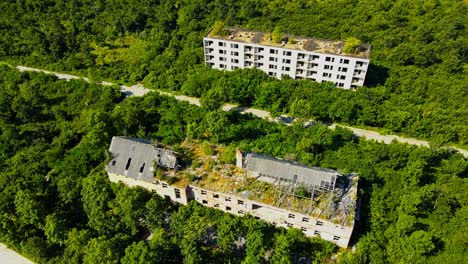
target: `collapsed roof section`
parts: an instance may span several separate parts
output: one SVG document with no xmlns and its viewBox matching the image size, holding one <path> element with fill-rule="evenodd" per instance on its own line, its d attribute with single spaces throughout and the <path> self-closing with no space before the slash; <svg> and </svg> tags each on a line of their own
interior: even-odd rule
<svg viewBox="0 0 468 264">
<path fill-rule="evenodd" d="M 112 156 L 106 167 L 106 172 L 126 176 L 138 180 L 149 182 L 153 183 L 154 177 L 155 165 L 173 169 L 177 167 L 177 153 L 170 150 L 157 147 L 148 140 L 126 137 L 114 136 L 112 140 L 109 150 Z"/>
</svg>

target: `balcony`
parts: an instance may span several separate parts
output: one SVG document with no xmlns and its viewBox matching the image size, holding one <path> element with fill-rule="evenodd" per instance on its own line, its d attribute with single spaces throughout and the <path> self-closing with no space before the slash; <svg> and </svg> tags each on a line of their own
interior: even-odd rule
<svg viewBox="0 0 468 264">
<path fill-rule="evenodd" d="M 353 73 L 353 76 L 362 76 L 360 75 L 364 72 L 358 69 L 355 69 Z"/>
<path fill-rule="evenodd" d="M 319 59 L 319 56 L 317 55 L 310 55 L 308 60 L 311 61 L 315 61 Z"/>
<path fill-rule="evenodd" d="M 312 77 L 316 77 L 317 75 L 317 71 L 310 71 L 308 70 L 306 75 L 308 78 Z"/>
<path fill-rule="evenodd" d="M 213 41 L 205 41 L 205 47 L 209 47 L 214 46 L 214 45 Z"/>
<path fill-rule="evenodd" d="M 205 50 L 205 54 L 212 54 L 214 51 L 214 49 L 210 48 L 206 48 Z"/>
<path fill-rule="evenodd" d="M 255 53 L 259 53 L 264 51 L 264 48 L 255 48 Z"/>
<path fill-rule="evenodd" d="M 304 54 L 299 53 L 297 59 L 298 61 L 302 61 L 307 60 L 307 56 Z"/>
<path fill-rule="evenodd" d="M 301 77 L 305 75 L 305 71 L 300 69 L 297 69 L 296 72 L 296 76 L 301 76 Z"/>
<path fill-rule="evenodd" d="M 356 62 L 355 69 L 360 70 L 360 69 L 364 69 L 365 66 L 367 66 L 367 63 L 363 62 Z"/>
</svg>

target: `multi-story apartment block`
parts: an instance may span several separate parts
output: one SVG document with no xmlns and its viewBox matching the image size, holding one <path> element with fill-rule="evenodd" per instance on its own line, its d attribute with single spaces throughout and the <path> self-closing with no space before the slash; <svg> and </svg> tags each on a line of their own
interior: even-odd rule
<svg viewBox="0 0 468 264">
<path fill-rule="evenodd" d="M 239 68 L 257 68 L 265 72 L 271 77 L 281 78 L 284 74 L 294 79 L 306 79 L 321 82 L 332 82 L 338 87 L 348 89 L 354 89 L 359 86 L 363 86 L 369 62 L 371 46 L 367 44 L 361 44 L 356 48 L 354 53 L 345 53 L 343 49 L 346 42 L 286 35 L 280 43 L 274 42 L 268 33 L 235 28 L 225 28 L 227 34 L 217 35 L 210 31 L 204 38 L 204 43 L 205 64 L 217 69 L 226 70 L 233 70 Z"/>
<path fill-rule="evenodd" d="M 332 170 L 312 167 L 263 155 L 237 153 L 237 167 L 232 165 L 231 172 L 236 172 L 217 179 L 204 170 L 205 177 L 199 177 L 194 181 L 189 181 L 183 176 L 194 172 L 183 168 L 178 171 L 169 169 L 176 168 L 176 153 L 155 146 L 146 140 L 123 137 L 114 137 L 110 147 L 111 159 L 105 168 L 111 182 L 120 182 L 130 186 L 139 186 L 153 192 L 170 201 L 185 205 L 193 200 L 205 206 L 215 208 L 235 215 L 242 216 L 248 214 L 277 226 L 286 228 L 293 227 L 300 229 L 306 236 L 319 236 L 342 247 L 348 246 L 355 222 L 358 177 L 354 173 L 346 176 Z M 253 185 L 252 181 L 256 181 L 264 192 L 259 194 L 260 190 L 250 191 L 246 190 Z M 167 174 L 164 178 L 155 178 L 155 174 L 162 166 Z M 228 170 L 223 168 L 214 173 Z"/>
</svg>

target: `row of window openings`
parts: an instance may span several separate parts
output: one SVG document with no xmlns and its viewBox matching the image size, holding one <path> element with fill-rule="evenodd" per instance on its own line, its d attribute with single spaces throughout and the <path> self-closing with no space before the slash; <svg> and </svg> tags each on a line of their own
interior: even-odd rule
<svg viewBox="0 0 468 264">
<path fill-rule="evenodd" d="M 288 59 L 282 59 L 282 63 L 290 64 L 292 60 Z M 347 59 L 340 59 L 340 63 L 349 64 L 349 60 Z M 273 57 L 269 57 L 269 61 L 273 62 L 277 62 L 278 58 Z M 338 71 L 347 72 L 347 68 L 345 67 L 340 67 L 339 66 Z M 361 62 L 357 62 L 355 67 L 361 67 L 365 63 Z M 333 66 L 331 65 L 325 65 L 324 68 L 327 69 L 333 70 Z M 239 52 L 231 51 L 231 55 L 234 56 L 239 56 Z M 326 61 L 330 62 L 334 62 L 334 58 L 328 57 L 327 58 L 326 56 Z M 226 55 L 227 54 L 227 50 L 219 50 L 219 53 L 222 54 Z M 260 60 L 264 58 L 263 56 L 255 56 L 255 60 Z M 246 59 L 251 59 L 251 55 L 246 54 Z M 303 66 L 304 64 L 303 62 L 299 62 L 297 66 Z M 319 66 L 317 65 L 319 64 L 314 64 L 310 65 L 309 63 L 309 67 Z M 291 53 L 286 51 L 285 51 L 285 53 Z M 359 71 L 359 75 L 361 73 L 360 69 Z M 223 61 L 221 58 L 219 60 Z"/>
<path fill-rule="evenodd" d="M 323 69 L 329 70 L 333 70 L 333 66 L 329 65 L 325 65 Z M 340 67 L 339 66 L 338 71 L 343 72 L 347 72 L 348 69 L 344 67 Z M 318 66 L 318 64 L 308 64 L 308 68 L 312 68 Z M 236 59 L 231 59 L 231 63 L 235 63 L 238 64 L 240 60 Z M 283 59 L 283 63 L 289 64 L 292 62 L 291 61 L 287 59 Z M 218 58 L 220 61 L 227 62 L 227 58 L 223 57 Z M 277 69 L 277 65 L 269 65 L 269 69 Z M 291 69 L 288 67 L 284 67 L 283 65 L 282 70 L 288 71 Z M 354 73 L 359 75 L 360 73 L 361 75 L 361 70 L 355 70 Z M 270 61 L 272 61 L 277 62 L 277 58 L 274 58 L 270 57 Z M 304 64 L 299 62 L 298 67 L 300 67 L 304 66 Z M 209 56 L 207 60 L 210 60 L 214 58 L 213 56 Z M 328 76 L 328 73 L 327 76 L 324 75 L 323 77 L 331 77 L 331 74 Z M 341 76 L 341 78 L 339 77 L 337 78 L 341 79 L 345 79 L 345 77 Z M 251 57 L 247 57 L 248 60 Z M 263 64 L 260 65 L 263 66 Z"/>
<path fill-rule="evenodd" d="M 224 64 L 220 64 L 219 68 L 220 67 L 221 69 L 225 69 L 228 67 Z M 233 66 L 230 68 L 234 70 L 240 68 L 237 66 Z M 214 64 L 213 63 L 209 63 L 209 65 L 214 66 Z"/>
<path fill-rule="evenodd" d="M 310 219 L 306 217 L 302 217 L 302 222 L 309 222 Z M 316 225 L 321 226 L 323 226 L 323 222 L 318 220 L 317 222 L 316 220 Z M 289 213 L 288 218 L 293 219 L 295 218 L 295 215 L 294 214 L 290 214 Z"/>
<path fill-rule="evenodd" d="M 180 189 L 175 188 L 174 190 L 176 199 L 180 199 L 181 197 L 180 193 Z M 309 222 L 310 219 L 306 217 L 302 217 L 302 222 Z M 288 218 L 294 219 L 296 215 L 292 214 L 288 214 Z M 316 225 L 320 226 L 324 225 L 322 221 L 318 221 L 317 220 Z M 241 200 L 237 200 L 239 205 L 243 205 L 245 203 Z M 232 209 L 231 207 L 227 206 L 226 207 L 226 211 L 231 211 Z M 208 200 L 202 200 L 202 204 L 208 204 Z M 219 194 L 213 194 L 214 199 L 215 198 L 219 198 Z M 225 197 L 226 201 L 231 201 L 231 197 Z M 244 214 L 243 210 L 238 210 L 238 214 Z M 167 184 L 164 183 L 162 184 L 163 188 L 167 188 Z M 300 229 L 305 232 L 307 230 L 304 226 Z M 219 208 L 219 204 L 214 204 L 214 208 Z M 313 234 L 320 234 L 320 232 L 316 230 Z M 340 238 L 336 236 L 335 235 L 334 240 L 339 240 Z M 202 191 L 202 194 L 207 195 L 206 191 Z M 290 227 L 293 225 L 289 223 L 288 222 L 287 226 Z M 157 192 L 154 189 L 153 192 Z"/>
<path fill-rule="evenodd" d="M 206 196 L 207 195 L 207 191 L 205 190 L 201 190 L 201 194 Z M 219 194 L 215 194 L 214 192 L 213 196 L 214 197 L 212 198 L 219 199 Z M 242 200 L 238 200 L 238 204 L 240 205 L 244 205 L 244 201 Z M 225 197 L 225 201 L 231 201 L 231 197 Z"/>
<path fill-rule="evenodd" d="M 239 52 L 233 51 L 232 51 L 229 53 L 233 56 L 239 56 Z M 227 53 L 227 51 L 225 50 L 219 50 L 219 54 L 222 54 L 226 55 Z"/>
<path fill-rule="evenodd" d="M 350 60 L 349 59 L 345 59 L 341 58 L 339 62 L 340 63 L 345 64 L 349 64 L 350 62 Z M 333 57 L 326 57 L 325 60 L 327 62 L 335 62 L 335 58 Z"/>
<path fill-rule="evenodd" d="M 181 197 L 180 189 L 176 188 L 174 188 L 175 197 L 176 199 L 180 199 Z M 166 183 L 162 183 L 162 187 L 164 188 L 168 188 L 168 185 Z M 154 194 L 155 192 L 156 194 L 156 190 L 152 190 Z M 159 181 L 157 181 L 157 184 L 159 184 Z"/>
<path fill-rule="evenodd" d="M 227 206 L 225 208 L 226 211 L 231 211 L 232 209 L 231 207 Z M 238 210 L 237 213 L 242 215 L 243 213 L 244 215 L 244 211 L 242 210 Z M 219 204 L 215 204 L 214 206 L 215 208 L 219 208 Z"/>
<path fill-rule="evenodd" d="M 323 73 L 322 77 L 332 78 L 332 74 L 330 73 Z M 345 80 L 347 76 L 343 75 L 337 75 L 337 79 Z M 290 71 L 290 67 L 282 66 L 281 70 L 284 71 Z M 309 76 L 318 73 L 315 71 L 307 71 L 307 75 Z M 255 68 L 256 67 L 263 67 L 264 63 L 254 63 Z M 219 64 L 221 69 L 226 69 L 228 65 L 223 64 Z M 231 59 L 231 62 L 234 63 L 238 64 L 240 60 L 235 59 Z M 277 65 L 269 65 L 269 69 L 277 69 Z M 252 66 L 252 62 L 245 62 L 245 66 Z M 302 74 L 304 70 L 298 69 L 296 73 L 298 74 Z M 226 62 L 226 58 L 220 57 L 220 60 Z M 232 69 L 236 69 L 240 67 L 235 66 L 232 66 Z M 212 63 L 208 63 L 209 65 L 214 66 L 214 64 Z M 360 69 L 357 74 L 361 73 Z"/>
<path fill-rule="evenodd" d="M 237 59 L 231 59 L 231 63 L 235 63 L 238 64 L 239 62 L 239 60 Z M 227 62 L 227 58 L 223 57 L 220 57 L 219 60 L 225 62 Z"/>
<path fill-rule="evenodd" d="M 281 69 L 283 71 L 290 71 L 291 69 L 291 68 L 286 66 L 282 66 Z M 277 65 L 269 65 L 269 69 L 277 69 Z"/>
<path fill-rule="evenodd" d="M 338 75 L 340 74 L 336 75 L 336 78 L 340 80 L 345 80 L 346 78 L 346 76 L 344 75 Z M 332 78 L 332 74 L 330 73 L 325 72 L 321 75 L 324 77 Z"/>
<path fill-rule="evenodd" d="M 339 62 L 340 63 L 345 64 L 349 64 L 351 60 L 341 58 Z M 326 56 L 325 61 L 330 62 L 335 62 L 335 58 L 334 57 L 330 57 Z M 293 52 L 287 51 L 283 51 L 283 55 L 287 56 L 291 56 Z M 278 54 L 278 50 L 274 49 L 270 49 L 270 54 Z M 305 54 L 301 53 L 298 54 L 298 59 L 303 59 L 305 58 Z M 239 44 L 230 44 L 231 48 L 235 48 L 235 49 L 239 48 Z M 253 47 L 249 46 L 245 46 L 245 51 L 251 51 Z M 255 48 L 255 52 L 260 52 L 264 51 L 264 48 Z M 364 62 L 356 62 L 356 66 L 360 67 L 364 65 Z M 219 42 L 219 46 L 222 47 L 226 47 L 226 43 L 224 42 Z M 316 55 L 312 55 L 310 58 L 313 60 L 318 58 L 320 57 Z M 220 54 L 227 54 L 225 53 L 226 51 L 224 50 L 220 50 Z M 212 41 L 208 41 L 207 45 L 209 46 L 213 43 Z M 237 55 L 234 56 L 238 56 L 238 52 L 235 52 Z"/>
<path fill-rule="evenodd" d="M 218 42 L 218 46 L 221 47 L 226 47 L 226 43 L 224 42 Z M 239 45 L 237 44 L 232 44 L 231 42 L 230 46 L 231 48 L 235 48 L 235 49 L 239 48 Z M 210 40 L 208 43 L 208 45 L 209 47 L 212 43 Z"/>
<path fill-rule="evenodd" d="M 348 68 L 344 67 L 338 67 L 338 71 L 343 72 L 347 72 Z M 333 70 L 333 66 L 331 65 L 324 65 L 324 69 L 329 70 Z"/>
<path fill-rule="evenodd" d="M 340 240 L 340 237 L 339 236 L 335 236 L 334 235 L 333 240 L 336 241 Z M 303 232 L 307 232 L 307 228 L 303 227 L 301 227 L 301 231 Z M 314 235 L 320 235 L 320 231 L 316 230 L 314 231 Z M 289 223 L 286 223 L 287 227 L 293 227 L 293 224 Z"/>
</svg>

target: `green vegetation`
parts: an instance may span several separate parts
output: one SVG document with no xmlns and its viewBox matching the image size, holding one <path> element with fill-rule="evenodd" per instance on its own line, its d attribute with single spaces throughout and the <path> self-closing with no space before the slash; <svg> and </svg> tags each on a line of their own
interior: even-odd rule
<svg viewBox="0 0 468 264">
<path fill-rule="evenodd" d="M 22 64 L 60 71 L 71 71 L 97 80 L 102 79 L 132 83 L 143 80 L 148 87 L 178 91 L 191 95 L 203 96 L 210 90 L 230 90 L 225 100 L 264 108 L 277 114 L 286 113 L 356 126 L 376 127 L 385 132 L 427 139 L 437 145 L 449 143 L 468 146 L 468 106 L 465 40 L 467 24 L 468 5 L 462 1 L 443 0 L 439 1 L 342 1 L 333 5 L 326 1 L 243 0 L 239 1 L 181 0 L 176 5 L 166 1 L 132 2 L 119 0 L 110 2 L 96 1 L 33 0 L 16 2 L 6 1 L 0 3 L 2 14 L 0 18 L 0 59 L 15 64 Z M 264 77 L 264 73 L 220 73 L 204 68 L 202 38 L 213 25 L 220 28 L 223 23 L 230 26 L 239 25 L 246 28 L 269 32 L 281 30 L 290 34 L 331 39 L 344 39 L 355 38 L 372 45 L 371 62 L 366 80 L 366 87 L 354 92 L 331 89 L 328 84 L 288 80 L 279 81 Z"/>
<path fill-rule="evenodd" d="M 100 87 L 80 81 L 60 81 L 51 76 L 35 73 L 20 73 L 3 66 L 0 70 L 0 110 L 0 145 L 2 158 L 0 162 L 0 239 L 32 259 L 44 263 L 117 263 L 143 263 L 150 259 L 157 263 L 218 263 L 222 260 L 234 263 L 256 263 L 269 255 L 271 262 L 282 263 L 293 262 L 303 257 L 320 262 L 336 252 L 333 245 L 318 239 L 305 238 L 298 230 L 275 229 L 265 223 L 249 218 L 238 218 L 194 204 L 187 206 L 175 207 L 146 191 L 117 184 L 110 184 L 104 171 L 105 154 L 113 134 L 150 138 L 168 144 L 179 144 L 187 138 L 190 129 L 190 137 L 224 144 L 231 153 L 236 147 L 281 157 L 288 156 L 306 164 L 356 172 L 360 175 L 361 219 L 357 227 L 357 253 L 340 253 L 339 261 L 343 263 L 407 262 L 440 263 L 448 259 L 462 263 L 467 256 L 468 227 L 466 219 L 468 202 L 465 192 L 467 188 L 468 161 L 461 155 L 447 150 L 430 149 L 398 144 L 384 145 L 354 138 L 350 131 L 339 128 L 331 130 L 319 125 L 307 129 L 298 124 L 288 127 L 233 112 L 211 111 L 152 93 L 144 97 L 129 98 L 123 101 L 117 87 Z M 245 247 L 238 248 L 234 243 L 239 237 L 248 238 Z M 153 237 L 146 243 L 141 243 L 150 231 Z M 219 238 L 213 241 L 213 234 Z"/>
<path fill-rule="evenodd" d="M 214 24 L 213 28 L 211 32 L 212 35 L 217 36 L 226 36 L 227 34 L 227 32 L 225 28 L 224 22 L 220 21 L 216 21 Z"/>
<path fill-rule="evenodd" d="M 276 26 L 273 31 L 272 34 L 272 40 L 276 43 L 281 43 L 282 40 L 284 36 L 284 33 L 282 32 L 280 27 L 278 26 Z"/>
<path fill-rule="evenodd" d="M 344 44 L 343 52 L 348 53 L 356 53 L 357 49 L 361 44 L 361 42 L 359 39 L 351 37 L 351 38 L 346 39 L 345 46 Z"/>
<path fill-rule="evenodd" d="M 238 218 L 192 204 L 185 207 L 175 207 L 145 191 L 109 183 L 103 167 L 109 142 L 113 135 L 126 135 L 158 140 L 165 144 L 179 144 L 187 137 L 225 145 L 230 152 L 221 162 L 231 162 L 235 147 L 281 157 L 291 157 L 303 163 L 359 173 L 362 206 L 355 253 L 340 252 L 337 262 L 351 263 L 464 263 L 468 256 L 468 208 L 467 189 L 468 161 L 459 154 L 436 147 L 451 142 L 465 147 L 468 143 L 466 31 L 468 8 L 464 1 L 385 1 L 340 1 L 336 5 L 325 1 L 252 1 L 181 0 L 175 4 L 169 1 L 108 1 L 20 0 L 0 2 L 0 60 L 10 63 L 78 73 L 96 80 L 103 79 L 134 83 L 142 80 L 148 87 L 175 91 L 203 98 L 203 107 L 199 108 L 154 94 L 124 100 L 116 87 L 105 88 L 75 80 L 64 82 L 43 74 L 20 73 L 0 65 L 0 240 L 40 263 L 182 263 L 260 263 L 269 255 L 272 263 L 294 262 L 303 257 L 320 263 L 336 252 L 332 244 L 316 239 L 305 238 L 296 230 L 279 230 L 250 218 Z M 353 92 L 337 89 L 328 83 L 321 84 L 308 81 L 274 79 L 257 70 L 224 72 L 208 69 L 203 64 L 202 38 L 219 19 L 233 25 L 269 32 L 280 29 L 290 34 L 332 39 L 356 38 L 372 45 L 371 60 L 365 87 Z M 276 114 L 289 113 L 296 116 L 361 126 L 377 127 L 385 131 L 428 139 L 435 143 L 432 149 L 396 144 L 386 145 L 355 139 L 349 131 L 339 128 L 334 132 L 321 125 L 306 129 L 299 124 L 288 127 L 232 112 L 218 111 L 222 100 L 266 109 Z M 244 248 L 235 246 L 236 235 L 248 239 Z M 151 230 L 152 240 L 144 241 Z M 215 233 L 219 241 L 212 240 Z"/>
</svg>

